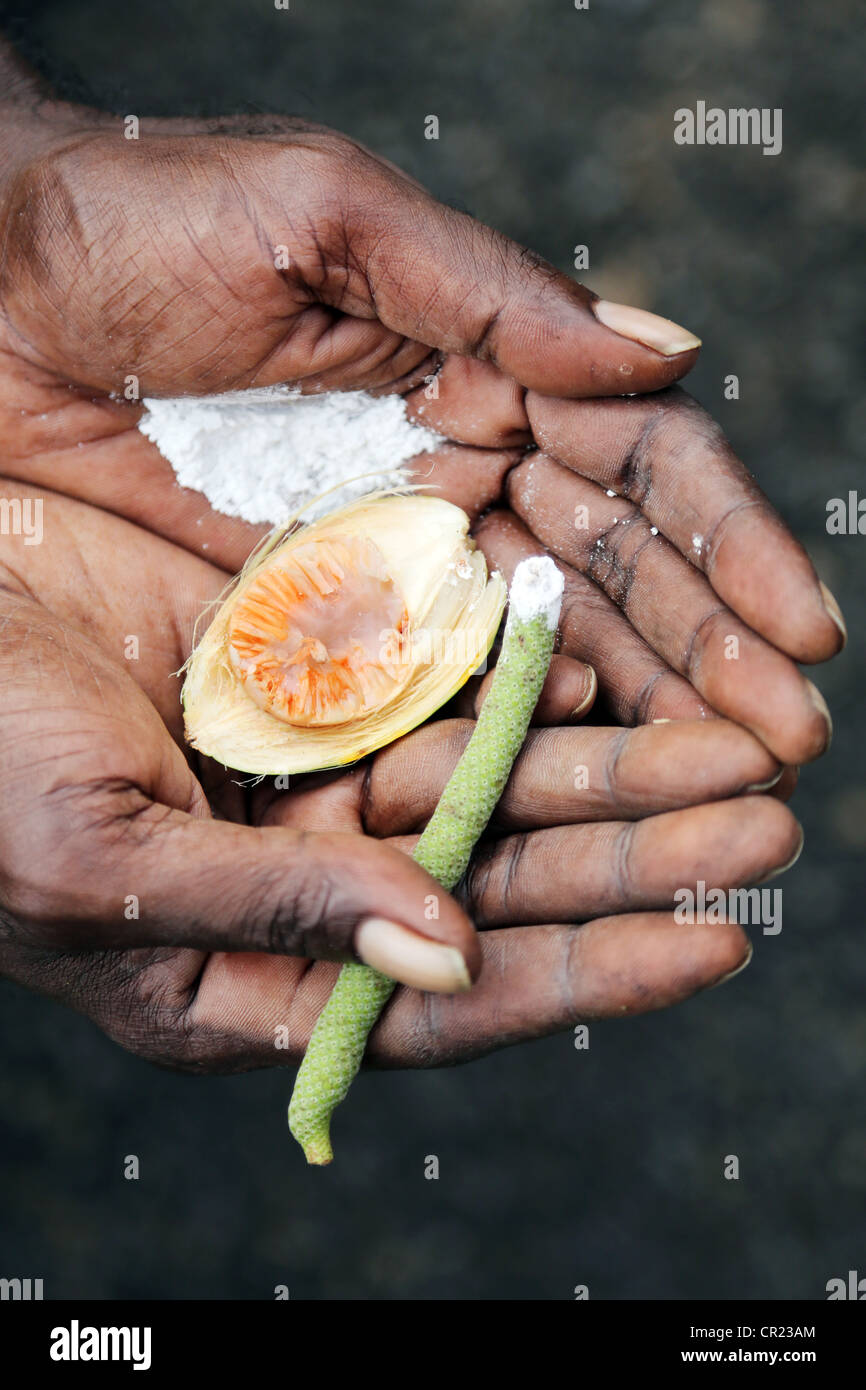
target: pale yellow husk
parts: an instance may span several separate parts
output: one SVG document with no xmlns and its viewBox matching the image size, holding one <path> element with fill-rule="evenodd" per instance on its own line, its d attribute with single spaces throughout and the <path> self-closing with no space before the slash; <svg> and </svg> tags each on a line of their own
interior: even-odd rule
<svg viewBox="0 0 866 1390">
<path fill-rule="evenodd" d="M 356 501 L 266 546 L 251 558 L 188 661 L 183 696 L 186 738 L 193 747 L 231 768 L 255 775 L 297 774 L 349 764 L 418 727 L 456 693 L 483 661 L 495 637 L 507 595 L 506 584 L 499 573 L 488 576 L 485 559 L 468 536 L 469 519 L 461 509 L 439 498 L 414 494 L 379 494 Z M 405 601 L 414 648 L 423 658 L 413 662 L 406 680 L 388 703 L 342 725 L 319 728 L 297 728 L 273 716 L 251 699 L 232 667 L 228 652 L 228 633 L 232 610 L 261 571 L 292 547 L 329 536 L 366 536 L 377 546 Z M 443 661 L 442 634 L 455 634 Z"/>
</svg>

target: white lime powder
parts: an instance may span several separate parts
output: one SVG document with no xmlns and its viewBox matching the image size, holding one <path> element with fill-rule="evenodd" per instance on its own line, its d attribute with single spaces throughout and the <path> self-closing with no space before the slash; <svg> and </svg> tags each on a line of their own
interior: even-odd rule
<svg viewBox="0 0 866 1390">
<path fill-rule="evenodd" d="M 340 489 L 304 512 L 306 520 L 378 487 L 397 484 L 405 479 L 405 462 L 442 444 L 441 436 L 408 420 L 403 399 L 398 396 L 374 397 L 365 392 L 338 392 L 304 396 L 295 388 L 278 386 L 206 397 L 148 398 L 139 428 L 171 464 L 180 485 L 203 493 L 215 510 L 254 523 L 281 524 L 305 502 L 335 488 Z"/>
</svg>

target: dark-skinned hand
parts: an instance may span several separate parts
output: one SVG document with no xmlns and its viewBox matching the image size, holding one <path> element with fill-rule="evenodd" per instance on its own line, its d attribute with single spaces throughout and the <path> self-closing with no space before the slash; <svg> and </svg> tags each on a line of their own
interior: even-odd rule
<svg viewBox="0 0 866 1390">
<path fill-rule="evenodd" d="M 469 993 L 429 994 L 400 987 L 372 1037 L 371 1058 L 389 1066 L 450 1062 L 593 1018 L 663 1007 L 725 978 L 749 957 L 742 927 L 677 925 L 672 914 L 675 889 L 700 877 L 720 888 L 758 881 L 784 867 L 800 850 L 801 830 L 784 804 L 761 792 L 780 768 L 754 736 L 726 720 L 688 721 L 630 729 L 562 724 L 577 690 L 591 704 L 591 672 L 563 655 L 557 658 L 539 707 L 539 720 L 519 757 L 490 833 L 480 845 L 458 902 L 440 893 L 440 918 L 428 921 L 423 907 L 435 885 L 408 856 L 470 734 L 470 718 L 435 720 L 351 770 L 293 780 L 290 791 L 277 791 L 272 780 L 247 788 L 204 758 L 184 756 L 176 672 L 189 651 L 196 616 L 224 587 L 227 574 L 158 536 L 85 504 L 50 493 L 44 496 L 44 544 L 23 548 L 18 537 L 3 538 L 0 739 L 0 896 L 3 904 L 0 967 L 5 975 L 85 1012 L 124 1046 L 155 1061 L 195 1069 L 235 1069 L 297 1060 L 336 975 L 336 960 L 353 958 L 359 924 L 381 914 L 404 924 L 422 950 L 396 956 L 409 979 L 442 969 L 429 954 L 437 942 L 457 950 L 479 981 Z M 289 1046 L 274 1046 L 284 1026 Z"/>
<path fill-rule="evenodd" d="M 477 532 L 482 548 L 508 573 L 521 554 L 549 547 L 568 577 L 563 650 L 594 665 L 605 700 L 622 723 L 723 714 L 751 729 L 780 760 L 794 765 L 821 754 L 831 735 L 826 705 L 793 663 L 826 660 L 845 640 L 840 616 L 801 549 L 706 415 L 674 384 L 695 362 L 698 341 L 684 330 L 639 310 L 607 305 L 522 247 L 438 202 L 399 170 L 337 133 L 289 119 L 142 120 L 137 140 L 126 140 L 121 118 L 45 98 L 7 59 L 0 217 L 4 249 L 0 273 L 0 437 L 7 474 L 114 510 L 234 571 L 260 533 L 244 523 L 216 515 L 200 495 L 178 488 L 170 466 L 136 428 L 143 407 L 114 397 L 132 377 L 142 395 L 215 392 L 289 381 L 309 390 L 365 388 L 406 394 L 410 412 L 454 441 L 415 470 L 475 515 L 493 507 Z M 427 378 L 439 367 L 434 396 Z"/>
</svg>

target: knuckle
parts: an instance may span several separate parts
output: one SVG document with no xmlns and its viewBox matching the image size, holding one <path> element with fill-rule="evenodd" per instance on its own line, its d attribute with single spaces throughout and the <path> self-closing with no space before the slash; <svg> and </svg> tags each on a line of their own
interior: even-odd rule
<svg viewBox="0 0 866 1390">
<path fill-rule="evenodd" d="M 623 790 L 620 786 L 620 762 L 631 746 L 632 740 L 632 730 L 627 727 L 614 731 L 607 748 L 602 767 L 602 786 L 609 804 L 615 807 Z"/>
<path fill-rule="evenodd" d="M 707 654 L 715 655 L 719 649 L 718 631 L 730 626 L 730 612 L 724 604 L 718 603 L 701 616 L 685 644 L 680 657 L 680 670 L 693 684 L 697 685 Z"/>
<path fill-rule="evenodd" d="M 497 899 L 493 888 L 495 870 L 494 851 L 490 844 L 479 844 L 473 853 L 465 875 L 455 891 L 455 895 L 460 905 L 474 920 L 476 927 L 483 928 L 486 923 L 488 906 Z"/>
<path fill-rule="evenodd" d="M 437 740 L 437 751 L 441 761 L 441 773 L 443 786 L 462 755 L 476 726 L 475 721 L 469 718 L 463 717 L 438 721 L 431 727 L 435 732 Z"/>
<path fill-rule="evenodd" d="M 141 1058 L 165 1069 L 190 1073 L 201 1073 L 220 1069 L 225 1050 L 219 1040 L 198 1025 L 193 1016 L 191 994 L 178 995 L 170 970 L 163 969 L 158 961 L 152 965 L 135 971 L 125 979 L 116 983 L 109 1015 L 102 1022 L 106 1032 L 124 1049 Z"/>
<path fill-rule="evenodd" d="M 638 822 L 625 822 L 620 825 L 613 842 L 612 871 L 615 901 L 627 907 L 636 899 L 635 886 L 634 863 Z"/>
<path fill-rule="evenodd" d="M 111 869 L 126 843 L 140 843 L 143 836 L 150 836 L 161 819 L 160 808 L 153 807 L 141 791 L 123 780 L 103 779 L 84 784 L 60 786 L 42 795 L 32 813 L 4 827 L 4 854 L 0 869 L 0 902 L 23 934 L 36 942 L 49 940 L 60 925 L 102 924 L 106 910 L 106 888 Z M 119 916 L 123 900 L 117 906 Z"/>
<path fill-rule="evenodd" d="M 104 137 L 89 135 L 68 142 L 32 161 L 17 173 L 5 205 L 3 224 L 5 252 L 0 273 L 0 292 L 4 306 L 14 316 L 22 310 L 28 319 L 49 312 L 56 317 L 55 298 L 58 279 L 68 287 L 67 315 L 71 308 L 96 322 L 102 305 L 116 293 L 125 271 L 116 265 L 111 253 L 122 237 L 126 226 L 126 203 L 122 194 L 106 196 L 105 182 L 94 179 L 94 171 L 104 167 L 112 155 Z M 94 279 L 81 273 L 98 265 L 102 284 L 99 296 L 94 295 Z"/>
<path fill-rule="evenodd" d="M 306 871 L 296 885 L 287 909 L 291 916 L 290 943 L 302 948 L 303 955 L 324 949 L 337 952 L 345 945 L 339 927 L 334 888 L 329 875 Z M 285 940 L 285 929 L 277 933 L 278 939 Z"/>
<path fill-rule="evenodd" d="M 345 912 L 340 913 L 334 882 L 327 866 L 323 867 L 319 856 L 314 857 L 306 847 L 308 836 L 301 831 L 292 864 L 265 875 L 251 891 L 244 905 L 244 924 L 242 930 L 253 948 L 275 954 L 319 955 L 344 951 L 349 918 Z"/>
<path fill-rule="evenodd" d="M 694 451 L 697 442 L 709 450 L 723 450 L 727 444 L 722 429 L 708 413 L 691 397 L 679 388 L 675 388 L 652 402 L 652 411 L 647 420 L 647 443 L 655 451 L 662 453 L 688 453 Z"/>
<path fill-rule="evenodd" d="M 650 669 L 646 674 L 642 683 L 634 690 L 629 701 L 629 715 L 634 725 L 645 725 L 651 723 L 656 710 L 662 687 L 668 677 L 668 673 L 662 670 Z"/>
<path fill-rule="evenodd" d="M 70 916 L 69 887 L 77 876 L 74 855 L 69 843 L 69 826 L 56 810 L 46 811 L 43 807 L 38 818 L 28 818 L 6 841 L 5 865 L 0 872 L 0 897 L 4 910 L 24 934 L 37 938 L 41 929 L 51 928 L 60 920 Z"/>
<path fill-rule="evenodd" d="M 75 203 L 71 183 L 65 172 L 66 162 L 61 155 L 38 158 L 18 172 L 11 186 L 6 206 L 7 253 L 3 261 L 3 286 L 5 303 L 7 289 L 12 291 L 24 272 L 46 283 L 51 279 L 58 252 L 76 220 Z"/>
<path fill-rule="evenodd" d="M 319 132 L 303 141 L 292 140 L 273 146 L 270 158 L 274 177 L 272 185 L 284 198 L 286 190 L 299 193 L 309 222 L 321 225 L 330 216 L 341 217 L 347 209 L 355 178 L 368 166 L 376 165 L 374 159 L 346 138 L 330 132 Z M 256 147 L 256 158 L 261 157 L 261 147 Z"/>
<path fill-rule="evenodd" d="M 442 1065 L 447 1056 L 447 1047 L 445 1041 L 445 1023 L 444 1016 L 448 1008 L 441 996 L 433 993 L 422 993 L 418 1008 L 412 1018 L 405 1040 L 406 1049 L 413 1069 L 430 1069 Z"/>
</svg>

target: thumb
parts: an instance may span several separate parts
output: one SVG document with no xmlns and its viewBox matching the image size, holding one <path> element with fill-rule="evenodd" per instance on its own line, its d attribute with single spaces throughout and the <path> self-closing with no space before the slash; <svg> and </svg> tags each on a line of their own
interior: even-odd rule
<svg viewBox="0 0 866 1390">
<path fill-rule="evenodd" d="M 140 920 L 150 940 L 219 950 L 252 950 L 320 958 L 357 958 L 408 985 L 431 991 L 450 993 L 469 988 L 481 967 L 480 943 L 467 915 L 427 872 L 400 851 L 375 839 L 352 833 L 312 833 L 278 827 L 250 827 L 173 813 L 150 843 L 143 843 L 123 871 L 126 880 L 134 874 L 140 884 Z"/>
<path fill-rule="evenodd" d="M 359 958 L 410 985 L 449 992 L 468 987 L 480 968 L 480 947 L 472 925 L 458 905 L 421 867 L 393 847 L 356 833 L 317 833 L 281 826 L 250 826 L 212 819 L 206 796 L 158 712 L 132 678 L 76 627 L 62 623 L 31 596 L 5 594 L 0 671 L 5 696 L 0 734 L 4 797 L 0 805 L 0 926 L 20 929 L 22 944 L 63 950 L 184 946 L 210 951 L 260 951 L 288 955 Z"/>
<path fill-rule="evenodd" d="M 481 967 L 480 945 L 472 924 L 457 903 L 419 865 L 395 848 L 357 833 L 308 833 L 279 827 L 252 827 L 198 817 L 153 803 L 120 835 L 115 826 L 95 845 L 80 836 L 73 847 L 73 869 L 63 877 L 62 909 L 65 922 L 74 923 L 76 948 L 182 946 L 211 951 L 253 951 L 328 959 L 359 959 L 409 986 L 448 994 L 469 988 Z M 28 944 L 56 944 L 54 915 L 50 908 L 26 922 Z M 127 920 L 129 902 L 135 902 L 133 920 Z"/>
<path fill-rule="evenodd" d="M 356 229 L 349 225 L 350 250 L 366 276 L 370 297 L 379 318 L 388 328 L 439 349 L 490 361 L 524 386 L 546 394 L 577 397 L 641 393 L 662 389 L 685 375 L 694 364 L 701 341 L 689 331 L 644 309 L 604 301 L 532 252 L 472 218 L 437 201 L 408 182 L 390 186 L 390 197 L 364 198 Z"/>
</svg>

